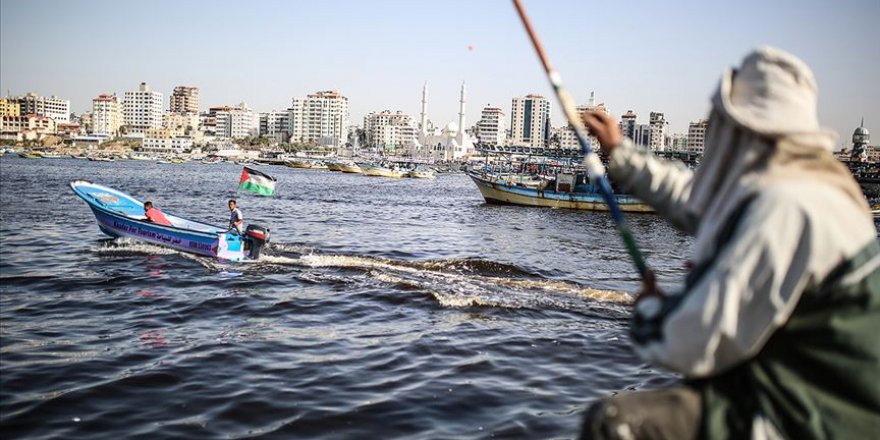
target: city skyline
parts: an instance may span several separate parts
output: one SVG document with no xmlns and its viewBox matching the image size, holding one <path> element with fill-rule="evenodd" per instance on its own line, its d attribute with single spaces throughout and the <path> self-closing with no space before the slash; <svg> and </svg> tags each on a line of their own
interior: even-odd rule
<svg viewBox="0 0 880 440">
<path fill-rule="evenodd" d="M 258 112 L 287 109 L 294 98 L 334 88 L 349 99 L 352 124 L 361 125 L 365 114 L 384 110 L 401 111 L 415 118 L 420 111 L 422 85 L 429 84 L 428 117 L 439 126 L 458 119 L 458 88 L 466 81 L 468 90 L 468 125 L 476 123 L 483 106 L 500 107 L 509 117 L 512 99 L 537 92 L 552 101 L 552 125 L 564 125 L 560 110 L 509 0 L 473 2 L 451 1 L 432 3 L 397 1 L 372 2 L 369 11 L 362 11 L 363 4 L 349 1 L 310 3 L 260 2 L 243 9 L 239 3 L 194 1 L 181 4 L 161 1 L 145 6 L 97 1 L 75 3 L 47 1 L 38 10 L 25 1 L 0 2 L 0 89 L 2 93 L 56 95 L 70 100 L 72 112 L 90 111 L 92 99 L 105 92 L 121 96 L 144 82 L 165 95 L 164 108 L 175 86 L 198 86 L 202 108 L 246 102 Z M 755 46 L 767 43 L 793 52 L 813 68 L 819 85 L 820 121 L 840 134 L 839 144 L 849 145 L 852 131 L 864 116 L 867 128 L 880 124 L 880 88 L 874 80 L 880 76 L 880 58 L 872 43 L 880 40 L 880 2 L 856 1 L 843 5 L 820 2 L 745 2 L 734 11 L 719 11 L 723 6 L 689 2 L 670 6 L 649 4 L 601 5 L 585 2 L 531 2 L 525 4 L 552 60 L 578 103 L 586 103 L 591 91 L 619 117 L 631 109 L 639 115 L 639 123 L 647 123 L 649 111 L 665 113 L 672 132 L 686 132 L 688 123 L 707 116 L 710 96 L 724 67 L 735 65 Z M 48 22 L 52 24 L 51 32 L 28 32 Z"/>
</svg>

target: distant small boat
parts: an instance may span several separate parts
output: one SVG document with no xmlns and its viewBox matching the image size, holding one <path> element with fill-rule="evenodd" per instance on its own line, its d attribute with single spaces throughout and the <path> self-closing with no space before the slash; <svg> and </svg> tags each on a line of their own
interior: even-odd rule
<svg viewBox="0 0 880 440">
<path fill-rule="evenodd" d="M 420 168 L 415 169 L 411 170 L 406 174 L 406 177 L 414 178 L 429 179 L 434 179 L 436 176 L 433 170 Z"/>
<path fill-rule="evenodd" d="M 244 238 L 221 227 L 195 221 L 167 213 L 164 215 L 172 225 L 168 226 L 147 221 L 144 216 L 143 202 L 123 192 L 101 185 L 82 180 L 77 180 L 70 183 L 72 190 L 88 204 L 96 218 L 100 231 L 112 237 L 126 237 L 175 250 L 233 261 L 258 258 L 262 246 L 269 240 L 269 229 L 255 225 L 249 225 Z"/>
<path fill-rule="evenodd" d="M 394 178 L 402 178 L 405 174 L 402 170 L 366 163 L 358 163 L 358 166 L 363 170 L 363 174 L 369 176 L 387 177 Z"/>
<path fill-rule="evenodd" d="M 106 162 L 115 162 L 115 159 L 110 158 L 106 157 L 96 156 L 92 156 L 87 159 L 91 161 Z"/>
<path fill-rule="evenodd" d="M 43 154 L 39 152 L 32 151 L 30 152 L 21 152 L 17 153 L 21 158 L 30 159 L 38 159 L 43 157 Z"/>
</svg>

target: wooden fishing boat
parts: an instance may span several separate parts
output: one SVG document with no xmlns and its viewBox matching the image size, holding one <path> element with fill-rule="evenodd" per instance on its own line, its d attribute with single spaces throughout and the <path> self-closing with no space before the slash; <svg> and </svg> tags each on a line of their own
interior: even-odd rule
<svg viewBox="0 0 880 440">
<path fill-rule="evenodd" d="M 589 183 L 585 173 L 559 173 L 553 178 L 536 185 L 526 185 L 507 176 L 472 171 L 467 173 L 475 183 L 487 203 L 542 207 L 603 211 L 610 210 L 598 189 Z M 622 212 L 653 212 L 652 208 L 630 195 L 622 194 L 615 194 L 614 196 Z"/>
</svg>

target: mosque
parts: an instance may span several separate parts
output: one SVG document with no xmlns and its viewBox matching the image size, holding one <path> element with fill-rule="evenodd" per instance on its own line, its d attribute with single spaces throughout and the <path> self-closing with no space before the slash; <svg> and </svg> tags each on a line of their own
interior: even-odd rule
<svg viewBox="0 0 880 440">
<path fill-rule="evenodd" d="M 868 157 L 871 149 L 869 145 L 870 139 L 869 131 L 864 126 L 864 118 L 862 118 L 861 125 L 855 129 L 852 138 L 853 146 L 850 159 L 851 162 L 876 162 L 876 158 Z"/>
<path fill-rule="evenodd" d="M 436 161 L 448 161 L 465 159 L 475 152 L 473 139 L 466 131 L 466 118 L 465 114 L 466 96 L 465 84 L 462 83 L 460 94 L 460 107 L 458 123 L 450 122 L 444 127 L 438 130 L 428 118 L 427 111 L 427 102 L 428 90 L 426 82 L 423 88 L 419 128 L 416 143 L 412 146 L 411 156 Z"/>
</svg>

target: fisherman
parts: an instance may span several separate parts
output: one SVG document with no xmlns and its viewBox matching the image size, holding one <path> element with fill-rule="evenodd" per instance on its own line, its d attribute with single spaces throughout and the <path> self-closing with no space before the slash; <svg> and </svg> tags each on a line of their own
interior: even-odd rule
<svg viewBox="0 0 880 440">
<path fill-rule="evenodd" d="M 622 136 L 615 120 L 607 115 L 588 111 L 582 118 L 609 157 L 609 171 L 616 184 L 640 198 L 684 232 L 695 236 L 691 268 L 679 292 L 663 293 L 648 283 L 636 300 L 630 332 L 637 353 L 648 362 L 684 375 L 683 383 L 666 389 L 622 393 L 596 402 L 586 411 L 582 439 L 797 438 L 875 438 L 880 432 L 880 339 L 880 247 L 866 200 L 848 170 L 831 156 L 837 135 L 819 128 L 816 82 L 805 62 L 777 48 L 761 47 L 747 56 L 738 70 L 727 69 L 713 98 L 702 163 L 694 173 L 682 165 L 660 160 Z"/>
<path fill-rule="evenodd" d="M 235 230 L 239 235 L 243 235 L 243 215 L 240 209 L 237 208 L 237 203 L 235 199 L 230 199 L 228 202 L 228 207 L 230 211 L 229 229 L 230 231 Z"/>
<path fill-rule="evenodd" d="M 145 213 L 145 220 L 149 222 L 156 223 L 161 225 L 172 226 L 172 224 L 165 216 L 161 211 L 153 207 L 152 201 L 145 201 L 143 205 Z"/>
</svg>

